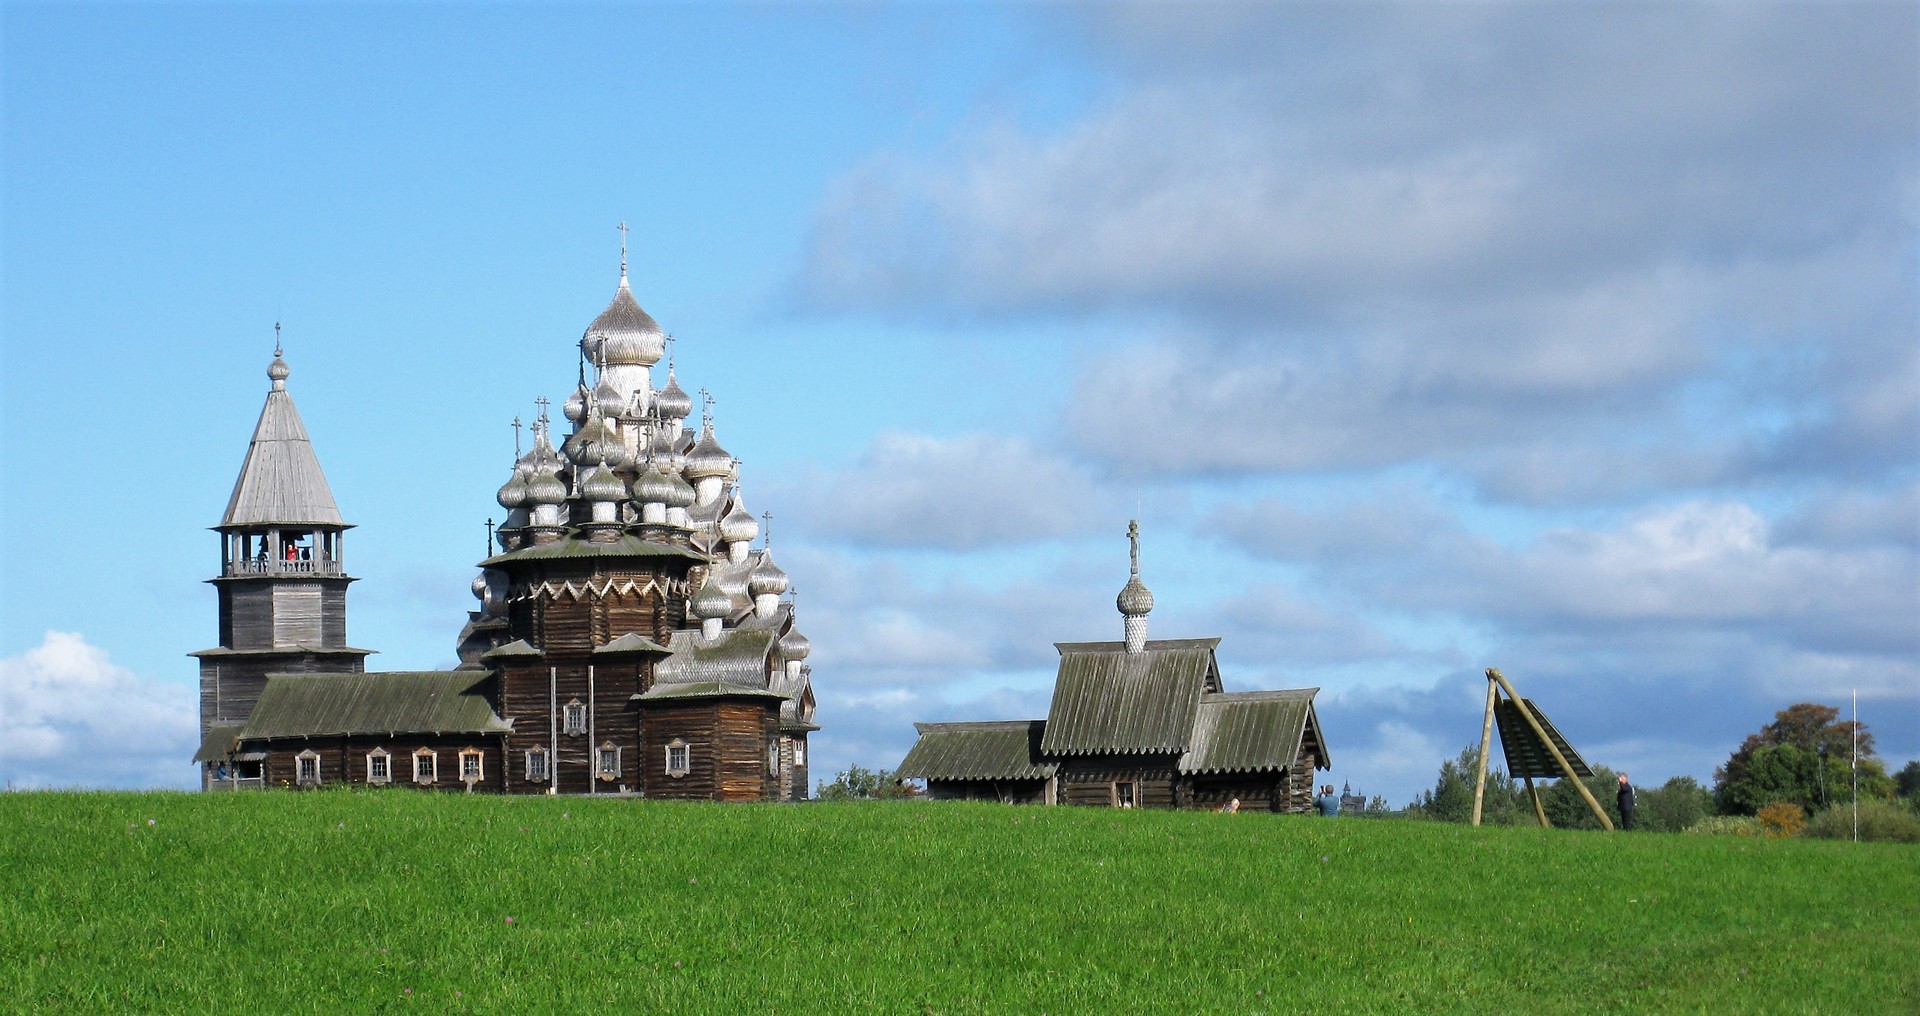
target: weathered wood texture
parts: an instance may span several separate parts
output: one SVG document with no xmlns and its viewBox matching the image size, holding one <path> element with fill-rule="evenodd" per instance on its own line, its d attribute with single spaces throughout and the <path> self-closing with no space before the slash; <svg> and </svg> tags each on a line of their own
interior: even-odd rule
<svg viewBox="0 0 1920 1016">
<path fill-rule="evenodd" d="M 737 700 L 715 699 L 680 703 L 653 703 L 642 714 L 642 748 L 645 794 L 650 797 L 732 801 L 775 800 L 779 782 L 766 766 L 768 742 L 778 736 L 778 705 L 767 700 Z M 686 742 L 689 752 L 689 771 L 681 777 L 666 773 L 667 746 L 676 739 Z"/>
<path fill-rule="evenodd" d="M 1016 804 L 1044 804 L 1046 800 L 1046 779 L 1011 781 L 962 781 L 928 780 L 928 797 L 937 800 L 977 800 Z"/>
<path fill-rule="evenodd" d="M 264 770 L 264 783 L 269 788 L 297 787 L 297 756 L 310 749 L 320 755 L 320 786 L 368 786 L 367 754 L 377 748 L 387 750 L 391 780 L 387 786 L 461 792 L 468 788 L 461 778 L 459 753 L 468 748 L 482 751 L 482 780 L 472 786 L 474 791 L 501 791 L 502 755 L 498 737 L 466 735 L 442 737 L 403 734 L 391 736 L 321 737 L 277 742 L 269 748 Z M 422 747 L 432 750 L 437 754 L 437 779 L 425 784 L 414 781 L 414 752 Z"/>
<path fill-rule="evenodd" d="M 1177 756 L 1071 756 L 1061 759 L 1058 775 L 1058 804 L 1107 807 L 1115 806 L 1119 793 L 1118 785 L 1125 782 L 1135 784 L 1133 807 L 1168 808 L 1175 806 L 1175 785 L 1179 778 L 1176 768 Z"/>
<path fill-rule="evenodd" d="M 549 666 L 539 657 L 528 657 L 529 663 L 514 661 L 499 669 L 498 713 L 514 725 L 506 740 L 509 768 L 504 789 L 512 793 L 544 793 L 551 786 L 559 793 L 594 793 L 632 791 L 641 786 L 639 729 L 631 698 L 640 688 L 639 663 L 631 660 L 608 663 L 591 663 L 575 660 Z M 595 775 L 595 750 L 609 744 L 620 751 L 616 776 L 601 779 Z M 540 747 L 547 750 L 550 779 L 527 780 L 526 752 Z M 586 731 L 569 734 L 565 724 L 566 705 L 575 701 L 590 706 Z"/>
<path fill-rule="evenodd" d="M 251 713 L 264 687 L 267 674 L 359 673 L 364 671 L 364 657 L 357 654 L 273 653 L 201 658 L 200 717 L 202 733 L 211 725 L 243 723 Z"/>
<path fill-rule="evenodd" d="M 345 597 L 349 579 L 306 576 L 294 578 L 218 580 L 220 645 L 228 648 L 251 650 L 314 646 L 337 649 L 346 646 L 346 620 Z"/>
</svg>

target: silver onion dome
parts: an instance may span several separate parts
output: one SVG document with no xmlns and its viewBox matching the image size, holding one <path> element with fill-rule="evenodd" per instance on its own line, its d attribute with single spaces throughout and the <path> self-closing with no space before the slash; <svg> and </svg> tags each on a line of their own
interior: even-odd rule
<svg viewBox="0 0 1920 1016">
<path fill-rule="evenodd" d="M 732 598 L 715 582 L 711 570 L 689 605 L 690 612 L 697 618 L 704 621 L 716 618 L 724 618 L 732 612 L 734 606 Z"/>
<path fill-rule="evenodd" d="M 567 500 L 567 487 L 558 477 L 559 467 L 557 463 L 546 463 L 534 469 L 531 477 L 527 484 L 529 505 L 559 505 Z"/>
<path fill-rule="evenodd" d="M 736 491 L 731 510 L 719 522 L 719 533 L 722 541 L 726 543 L 748 543 L 757 538 L 760 528 L 759 523 L 751 513 L 745 509 L 744 502 Z"/>
<path fill-rule="evenodd" d="M 283 390 L 285 381 L 290 375 L 290 368 L 282 358 L 280 350 L 276 348 L 274 358 L 267 370 L 267 375 L 274 384 L 275 390 Z"/>
<path fill-rule="evenodd" d="M 595 465 L 603 462 L 619 469 L 632 464 L 632 455 L 606 418 L 598 413 L 591 413 L 584 425 L 567 439 L 562 448 L 569 460 L 581 465 Z"/>
<path fill-rule="evenodd" d="M 484 600 L 486 596 L 488 584 L 485 572 L 477 573 L 470 586 L 471 592 L 477 599 Z"/>
<path fill-rule="evenodd" d="M 500 505 L 510 511 L 525 507 L 529 504 L 530 492 L 527 484 L 531 474 L 531 466 L 524 458 L 516 464 L 512 477 L 498 491 L 497 500 Z"/>
<path fill-rule="evenodd" d="M 787 633 L 781 637 L 778 643 L 778 650 L 782 659 L 792 661 L 804 660 L 810 655 L 811 643 L 795 626 L 789 629 Z"/>
<path fill-rule="evenodd" d="M 790 584 L 789 576 L 774 562 L 770 550 L 761 552 L 760 559 L 749 576 L 748 587 L 750 595 L 757 597 L 764 595 L 778 595 L 786 592 Z"/>
<path fill-rule="evenodd" d="M 663 418 L 684 419 L 689 416 L 692 410 L 692 401 L 689 395 L 678 383 L 673 368 L 670 366 L 666 384 L 656 395 L 655 402 Z"/>
<path fill-rule="evenodd" d="M 588 401 L 591 393 L 587 386 L 583 383 L 575 389 L 563 405 L 563 414 L 568 420 L 576 425 L 584 421 L 588 413 Z"/>
<path fill-rule="evenodd" d="M 1144 616 L 1153 609 L 1154 599 L 1151 593 L 1136 575 L 1131 578 L 1115 600 L 1120 614 L 1127 616 Z"/>
<path fill-rule="evenodd" d="M 655 464 L 649 462 L 646 470 L 639 476 L 634 485 L 633 492 L 634 499 L 643 504 L 656 504 L 667 505 L 675 494 L 674 485 L 667 475 L 661 472 Z"/>
<path fill-rule="evenodd" d="M 718 443 L 711 428 L 703 429 L 698 440 L 687 455 L 684 472 L 691 481 L 715 477 L 731 478 L 733 474 L 733 459 Z"/>
<path fill-rule="evenodd" d="M 664 354 L 665 337 L 657 323 L 635 302 L 624 273 L 614 297 L 609 305 L 586 329 L 580 346 L 590 361 L 607 366 L 636 364 L 649 367 Z"/>
<path fill-rule="evenodd" d="M 602 416 L 608 418 L 614 418 L 624 415 L 628 408 L 627 403 L 610 379 L 603 377 L 595 389 L 593 395 L 595 405 Z"/>
<path fill-rule="evenodd" d="M 678 473 L 667 473 L 667 479 L 671 487 L 671 495 L 663 502 L 670 508 L 687 508 L 694 504 L 697 499 L 697 495 L 691 484 Z"/>
<path fill-rule="evenodd" d="M 594 466 L 583 480 L 581 490 L 582 494 L 587 500 L 597 502 L 617 502 L 627 498 L 627 489 L 625 483 L 604 464 Z"/>
</svg>

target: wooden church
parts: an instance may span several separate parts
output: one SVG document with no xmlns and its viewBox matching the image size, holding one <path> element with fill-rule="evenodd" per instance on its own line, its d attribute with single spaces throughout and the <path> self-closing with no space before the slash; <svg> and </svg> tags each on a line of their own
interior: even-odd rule
<svg viewBox="0 0 1920 1016">
<path fill-rule="evenodd" d="M 931 798 L 996 800 L 1010 803 L 1171 808 L 1220 808 L 1237 799 L 1240 807 L 1302 813 L 1313 807 L 1314 771 L 1331 765 L 1314 706 L 1315 689 L 1226 692 L 1215 653 L 1219 638 L 1148 640 L 1146 619 L 1155 601 L 1139 576 L 1138 525 L 1129 524 L 1131 575 L 1117 599 L 1125 636 L 1122 641 L 1055 643 L 1061 658 L 1047 719 L 916 724 L 919 737 L 894 774 L 899 779 L 925 779 Z"/>
<path fill-rule="evenodd" d="M 472 588 L 479 602 L 458 639 L 458 670 L 368 674 L 364 650 L 347 645 L 346 529 L 286 384 L 290 371 L 278 345 L 268 372 L 271 388 L 220 526 L 219 646 L 200 652 L 202 745 L 196 755 L 206 789 L 398 785 L 429 789 L 523 793 L 608 794 L 734 801 L 795 800 L 807 796 L 807 736 L 815 729 L 808 641 L 796 627 L 788 576 L 773 560 L 762 526 L 741 499 L 738 464 L 716 440 L 712 399 L 704 399 L 699 430 L 686 426 L 694 405 L 669 364 L 658 389 L 651 373 L 665 353 L 666 336 L 630 292 L 624 248 L 617 293 L 580 339 L 580 382 L 562 408 L 572 430 L 556 448 L 545 402 L 498 498 L 508 514 Z"/>
</svg>

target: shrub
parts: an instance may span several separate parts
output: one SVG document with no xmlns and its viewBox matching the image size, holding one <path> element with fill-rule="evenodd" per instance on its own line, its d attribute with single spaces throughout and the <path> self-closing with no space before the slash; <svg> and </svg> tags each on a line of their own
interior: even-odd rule
<svg viewBox="0 0 1920 1016">
<path fill-rule="evenodd" d="M 1776 802 L 1760 809 L 1757 816 L 1762 831 L 1768 838 L 1790 838 L 1798 835 L 1806 823 L 1806 811 L 1799 804 L 1790 802 Z"/>
<path fill-rule="evenodd" d="M 1913 843 L 1920 843 L 1920 818 L 1909 808 L 1899 803 L 1873 799 L 1862 799 L 1859 803 L 1859 835 L 1861 840 Z M 1854 830 L 1854 814 L 1850 804 L 1841 804 L 1820 813 L 1807 823 L 1804 836 L 1833 839 L 1852 839 Z"/>
<path fill-rule="evenodd" d="M 1716 835 L 1755 836 L 1760 835 L 1760 824 L 1757 818 L 1750 816 L 1729 816 L 1724 815 L 1705 817 L 1684 831 L 1689 834 Z"/>
</svg>

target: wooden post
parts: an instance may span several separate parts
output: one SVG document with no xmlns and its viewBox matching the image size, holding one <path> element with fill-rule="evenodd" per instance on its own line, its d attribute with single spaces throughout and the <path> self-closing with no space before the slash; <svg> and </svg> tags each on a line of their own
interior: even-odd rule
<svg viewBox="0 0 1920 1016">
<path fill-rule="evenodd" d="M 1511 685 L 1498 670 L 1490 668 L 1487 672 L 1490 679 L 1497 681 L 1506 692 L 1520 715 L 1538 737 L 1559 766 L 1565 777 L 1571 781 L 1593 813 L 1607 831 L 1613 831 L 1614 827 L 1603 809 L 1574 771 L 1532 712 L 1516 693 Z M 1536 808 L 1540 806 L 1536 797 Z"/>
<path fill-rule="evenodd" d="M 1490 677 L 1487 689 L 1487 698 L 1479 750 L 1475 790 L 1470 825 L 1478 827 L 1481 823 L 1483 812 L 1483 801 L 1488 769 L 1488 755 L 1497 695 L 1497 687 Z"/>
<path fill-rule="evenodd" d="M 1531 777 L 1523 777 L 1525 785 L 1535 809 L 1539 824 L 1544 828 L 1550 828 L 1551 825 L 1544 811 L 1543 803 Z"/>
</svg>

